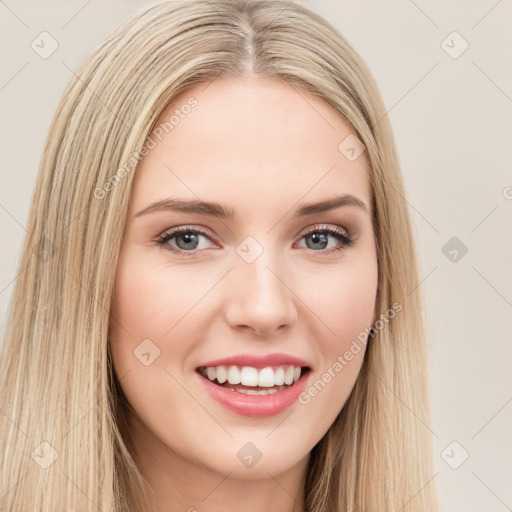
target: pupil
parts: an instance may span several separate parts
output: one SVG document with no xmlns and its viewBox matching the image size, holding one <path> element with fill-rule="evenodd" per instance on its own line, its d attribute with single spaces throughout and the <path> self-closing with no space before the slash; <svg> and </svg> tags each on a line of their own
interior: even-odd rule
<svg viewBox="0 0 512 512">
<path fill-rule="evenodd" d="M 193 242 L 197 241 L 193 239 L 196 238 L 197 238 L 196 235 L 189 233 L 187 234 L 181 235 L 181 237 L 178 237 L 177 240 L 178 240 L 181 238 L 185 239 L 185 244 L 195 243 Z M 195 247 L 185 247 L 183 248 L 190 249 Z"/>
<path fill-rule="evenodd" d="M 325 233 L 315 233 L 311 235 L 310 235 L 314 243 L 328 244 L 327 243 L 327 237 Z M 325 248 L 325 245 L 324 245 L 320 248 Z"/>
</svg>

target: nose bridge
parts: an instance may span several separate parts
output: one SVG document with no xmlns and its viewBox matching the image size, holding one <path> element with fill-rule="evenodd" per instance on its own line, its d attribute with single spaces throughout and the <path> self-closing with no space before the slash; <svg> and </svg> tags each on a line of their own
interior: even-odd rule
<svg viewBox="0 0 512 512">
<path fill-rule="evenodd" d="M 293 295 L 287 285 L 287 278 L 282 258 L 274 251 L 249 237 L 237 247 L 233 271 L 230 278 L 230 301 L 227 307 L 227 319 L 232 327 L 246 326 L 251 327 L 260 334 L 268 333 L 294 321 L 296 312 Z"/>
</svg>

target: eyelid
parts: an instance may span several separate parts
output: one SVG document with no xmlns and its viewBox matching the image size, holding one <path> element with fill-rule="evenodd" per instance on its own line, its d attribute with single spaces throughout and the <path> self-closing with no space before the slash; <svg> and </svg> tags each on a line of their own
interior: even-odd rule
<svg viewBox="0 0 512 512">
<path fill-rule="evenodd" d="M 339 231 L 342 234 L 348 238 L 351 236 L 349 230 L 341 226 L 335 224 L 317 223 L 307 228 L 302 229 L 298 232 L 296 236 L 303 236 L 311 232 L 329 230 Z"/>
<path fill-rule="evenodd" d="M 170 234 L 176 235 L 176 232 L 184 232 L 186 231 L 197 232 L 211 239 L 215 239 L 216 237 L 210 229 L 200 225 L 196 225 L 180 224 L 181 225 L 174 226 L 166 229 L 162 232 L 157 235 L 156 238 L 162 238 Z"/>
<path fill-rule="evenodd" d="M 351 231 L 344 227 L 336 224 L 318 223 L 313 223 L 312 225 L 306 228 L 302 228 L 294 234 L 294 239 L 300 235 L 303 236 L 314 230 L 319 230 L 317 231 L 332 229 L 339 229 L 345 236 L 350 237 L 351 235 Z M 211 238 L 216 238 L 212 231 L 208 228 L 202 225 L 186 224 L 180 224 L 166 229 L 157 235 L 157 237 L 162 237 L 177 230 L 184 230 L 197 231 Z"/>
<path fill-rule="evenodd" d="M 183 233 L 191 232 L 196 233 L 205 237 L 214 242 L 215 237 L 210 234 L 210 230 L 202 226 L 192 225 L 180 225 L 166 229 L 155 237 L 154 241 L 162 245 L 167 242 L 165 240 L 169 235 L 173 235 L 168 239 L 172 239 Z M 176 248 L 176 252 L 193 254 L 195 252 L 202 252 L 202 250 L 190 251 L 181 251 Z"/>
</svg>

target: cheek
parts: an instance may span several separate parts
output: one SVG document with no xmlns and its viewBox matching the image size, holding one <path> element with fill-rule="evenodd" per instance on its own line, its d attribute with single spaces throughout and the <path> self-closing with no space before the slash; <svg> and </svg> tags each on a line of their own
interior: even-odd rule
<svg viewBox="0 0 512 512">
<path fill-rule="evenodd" d="M 340 265 L 334 272 L 332 268 L 326 270 L 323 276 L 317 275 L 313 278 L 309 278 L 302 280 L 304 302 L 309 305 L 320 321 L 318 325 L 323 325 L 322 334 L 319 339 L 323 340 L 324 353 L 330 356 L 350 345 L 351 341 L 371 325 L 375 310 L 378 281 L 377 261 L 372 258 L 362 258 L 355 264 Z"/>
<path fill-rule="evenodd" d="M 121 376 L 131 373 L 122 383 L 125 393 L 133 404 L 139 402 L 138 394 L 149 388 L 153 389 L 168 390 L 175 383 L 169 376 L 168 371 L 180 379 L 189 354 L 199 336 L 208 329 L 207 321 L 197 317 L 199 310 L 198 301 L 208 293 L 216 279 L 211 274 L 211 269 L 203 273 L 187 271 L 184 265 L 171 266 L 161 262 L 150 262 L 137 255 L 137 251 L 124 253 L 118 264 L 114 294 L 112 305 L 109 335 L 113 364 L 117 374 Z"/>
<path fill-rule="evenodd" d="M 339 281 L 335 282 L 337 295 L 336 299 L 332 303 L 329 313 L 331 316 L 335 331 L 342 345 L 345 345 L 358 336 L 363 331 L 371 325 L 376 303 L 377 283 L 377 273 L 370 267 L 366 267 L 359 272 L 357 270 L 352 270 L 346 275 L 339 278 Z"/>
<path fill-rule="evenodd" d="M 319 365 L 304 391 L 299 397 L 298 401 L 308 416 L 317 418 L 315 425 L 304 422 L 304 429 L 310 429 L 308 435 L 319 440 L 336 419 L 348 399 L 360 372 L 366 350 L 366 336 L 374 315 L 378 278 L 377 265 L 375 260 L 361 261 L 359 265 L 348 265 L 335 273 L 331 272 L 325 286 L 312 288 L 310 282 L 308 300 L 315 312 L 322 321 L 318 323 L 316 340 L 321 356 Z"/>
<path fill-rule="evenodd" d="M 173 270 L 161 264 L 150 264 L 133 256 L 119 262 L 112 308 L 113 331 L 126 338 L 128 331 L 134 340 L 153 337 L 160 340 L 169 339 L 168 333 L 179 320 L 183 318 L 208 288 L 208 282 L 201 279 L 194 278 L 179 265 Z"/>
<path fill-rule="evenodd" d="M 121 380 L 121 386 L 130 404 L 147 425 L 153 424 L 155 410 L 172 398 L 173 404 L 181 410 L 185 410 L 188 397 L 172 377 L 182 380 L 181 367 L 190 348 L 186 341 L 195 339 L 190 331 L 187 314 L 200 297 L 205 294 L 205 285 L 190 279 L 190 275 L 183 272 L 181 267 L 172 270 L 161 265 L 144 262 L 134 253 L 127 253 L 119 260 L 111 312 L 109 336 L 113 363 L 116 373 Z M 172 417 L 167 417 L 168 424 L 172 424 Z"/>
<path fill-rule="evenodd" d="M 132 254 L 125 254 L 119 259 L 117 271 L 114 294 L 112 303 L 109 336 L 113 360 L 117 373 L 123 375 L 129 371 L 135 371 L 140 379 L 141 365 L 135 356 L 139 347 L 144 347 L 151 352 L 151 357 L 155 358 L 152 367 L 158 366 L 160 357 L 156 357 L 162 349 L 161 343 L 162 335 L 171 328 L 173 320 L 172 312 L 174 307 L 166 298 L 167 290 L 172 287 L 165 287 L 165 282 L 156 268 L 141 262 Z M 151 344 L 143 340 L 151 340 Z"/>
<path fill-rule="evenodd" d="M 301 403 L 306 406 L 311 402 L 310 407 L 319 413 L 329 411 L 325 423 L 326 427 L 334 419 L 350 394 L 361 368 L 366 349 L 366 337 L 374 316 L 378 281 L 378 271 L 376 258 L 371 253 L 366 257 L 361 257 L 355 262 L 337 267 L 334 273 L 331 268 L 324 277 L 316 275 L 314 281 L 309 279 L 304 284 L 304 301 L 316 313 L 315 327 L 317 347 L 321 354 L 319 366 L 316 370 L 314 378 Z"/>
</svg>

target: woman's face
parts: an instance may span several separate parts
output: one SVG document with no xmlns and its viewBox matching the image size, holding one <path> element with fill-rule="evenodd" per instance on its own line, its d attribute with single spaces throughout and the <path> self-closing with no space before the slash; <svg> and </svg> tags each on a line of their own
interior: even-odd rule
<svg viewBox="0 0 512 512">
<path fill-rule="evenodd" d="M 161 469 L 177 462 L 246 480 L 268 478 L 303 463 L 338 415 L 353 388 L 365 354 L 364 335 L 374 320 L 377 285 L 377 258 L 372 226 L 371 193 L 367 166 L 350 126 L 333 108 L 308 93 L 274 78 L 241 80 L 223 77 L 180 93 L 163 112 L 147 145 L 148 151 L 137 169 L 117 271 L 110 334 L 113 363 L 126 398 L 137 414 L 128 419 L 142 458 L 148 457 Z M 310 206 L 345 197 L 333 208 Z M 207 365 L 212 380 L 198 371 Z"/>
</svg>

